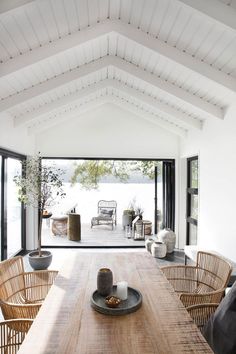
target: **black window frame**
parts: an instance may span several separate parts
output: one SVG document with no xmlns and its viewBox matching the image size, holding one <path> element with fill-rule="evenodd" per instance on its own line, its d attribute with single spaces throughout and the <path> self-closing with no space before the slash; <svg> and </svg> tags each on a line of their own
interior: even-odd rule
<svg viewBox="0 0 236 354">
<path fill-rule="evenodd" d="M 7 159 L 12 158 L 21 161 L 25 160 L 26 156 L 13 151 L 2 148 L 0 148 L 0 155 L 2 158 L 0 169 L 1 167 L 1 196 L 0 200 L 1 210 L 1 251 L 0 249 L 1 255 L 1 260 L 7 259 Z M 17 251 L 15 255 L 22 253 L 26 250 L 26 212 L 23 203 L 21 205 L 21 249 Z"/>
<path fill-rule="evenodd" d="M 122 158 L 116 157 L 94 157 L 72 156 L 42 156 L 42 160 L 104 160 L 135 161 L 157 161 L 163 162 L 170 163 L 172 170 L 173 170 L 171 178 L 172 178 L 172 190 L 171 197 L 172 195 L 171 206 L 171 220 L 172 225 L 174 231 L 175 227 L 175 194 L 176 182 L 175 177 L 176 163 L 175 159 L 169 158 L 147 158 L 141 157 L 143 158 L 129 157 Z M 132 245 L 128 246 L 104 246 L 81 246 L 77 245 L 75 246 L 47 245 L 42 245 L 43 248 L 142 248 L 146 246 L 136 246 Z M 154 197 L 154 224 L 155 222 L 154 229 L 154 234 L 158 233 L 157 232 L 157 191 L 155 186 Z M 157 180 L 157 170 L 155 169 L 155 184 Z"/>
<path fill-rule="evenodd" d="M 191 162 L 195 160 L 198 161 L 198 156 L 192 156 L 194 157 L 187 158 L 187 181 L 186 200 L 186 245 L 190 245 L 190 226 L 191 224 L 197 227 L 198 225 L 198 219 L 191 217 L 191 199 L 192 195 L 197 195 L 198 197 L 198 188 L 192 188 L 191 185 Z"/>
</svg>

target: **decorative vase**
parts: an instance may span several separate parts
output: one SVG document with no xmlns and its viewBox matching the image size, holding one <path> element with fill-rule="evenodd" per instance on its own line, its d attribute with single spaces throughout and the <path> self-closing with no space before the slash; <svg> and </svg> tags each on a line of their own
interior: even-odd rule
<svg viewBox="0 0 236 354">
<path fill-rule="evenodd" d="M 113 283 L 113 274 L 111 270 L 107 268 L 102 268 L 98 271 L 97 278 L 97 290 L 100 295 L 105 296 L 109 295 L 112 291 Z"/>
<path fill-rule="evenodd" d="M 176 236 L 174 232 L 171 229 L 167 228 L 162 230 L 158 233 L 158 240 L 165 243 L 167 247 L 167 253 L 172 253 L 174 251 L 176 240 Z"/>
<path fill-rule="evenodd" d="M 148 238 L 145 242 L 145 246 L 148 252 L 151 252 L 151 247 L 153 243 L 155 240 L 152 238 Z"/>
<path fill-rule="evenodd" d="M 157 241 L 158 242 L 153 242 L 151 248 L 151 252 L 153 257 L 158 258 L 164 258 L 166 255 L 167 248 L 165 243 Z"/>
</svg>

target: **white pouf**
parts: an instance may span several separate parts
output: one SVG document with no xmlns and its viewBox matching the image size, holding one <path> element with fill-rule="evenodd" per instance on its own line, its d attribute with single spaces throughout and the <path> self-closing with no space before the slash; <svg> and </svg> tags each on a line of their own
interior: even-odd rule
<svg viewBox="0 0 236 354">
<path fill-rule="evenodd" d="M 164 258 L 166 255 L 167 248 L 165 243 L 157 241 L 155 242 L 153 242 L 151 246 L 151 252 L 153 257 L 160 258 Z"/>
<path fill-rule="evenodd" d="M 167 253 L 172 253 L 174 251 L 176 240 L 176 236 L 174 232 L 170 229 L 162 229 L 158 234 L 158 240 L 165 243 L 167 247 Z"/>
</svg>

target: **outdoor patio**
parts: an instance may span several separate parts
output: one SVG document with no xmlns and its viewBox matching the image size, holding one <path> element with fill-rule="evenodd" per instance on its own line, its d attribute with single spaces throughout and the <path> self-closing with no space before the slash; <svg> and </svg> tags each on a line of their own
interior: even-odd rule
<svg viewBox="0 0 236 354">
<path fill-rule="evenodd" d="M 86 247 L 103 247 L 101 246 L 109 247 L 107 246 L 113 247 L 132 246 L 130 247 L 140 246 L 144 246 L 144 240 L 135 240 L 127 238 L 123 229 L 122 225 L 118 225 L 112 230 L 110 225 L 102 225 L 94 226 L 91 230 L 91 225 L 88 223 L 81 223 L 81 241 L 70 241 L 66 235 L 58 236 L 54 236 L 51 229 L 51 220 L 50 224 L 45 221 L 43 222 L 42 239 L 42 246 L 51 246 Z"/>
</svg>

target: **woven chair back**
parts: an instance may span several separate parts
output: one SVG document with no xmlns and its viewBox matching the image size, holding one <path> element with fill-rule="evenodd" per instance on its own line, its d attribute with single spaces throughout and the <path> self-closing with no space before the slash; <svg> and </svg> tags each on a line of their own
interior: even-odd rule
<svg viewBox="0 0 236 354">
<path fill-rule="evenodd" d="M 24 273 L 23 258 L 20 256 L 19 256 L 0 262 L 0 300 L 3 300 L 16 303 L 21 302 L 20 300 L 22 297 L 25 298 L 25 288 Z"/>
<path fill-rule="evenodd" d="M 199 293 L 203 293 L 224 288 L 227 286 L 232 271 L 232 267 L 229 262 L 224 259 L 224 258 L 219 256 L 215 254 L 199 251 L 197 255 L 197 279 L 198 283 L 197 292 Z"/>
<path fill-rule="evenodd" d="M 25 337 L 33 321 L 28 319 L 20 320 L 22 319 L 16 319 L 14 320 L 9 320 L 4 322 L 0 322 L 0 349 L 1 349 L 0 353 L 3 354 L 16 354 Z"/>
</svg>

